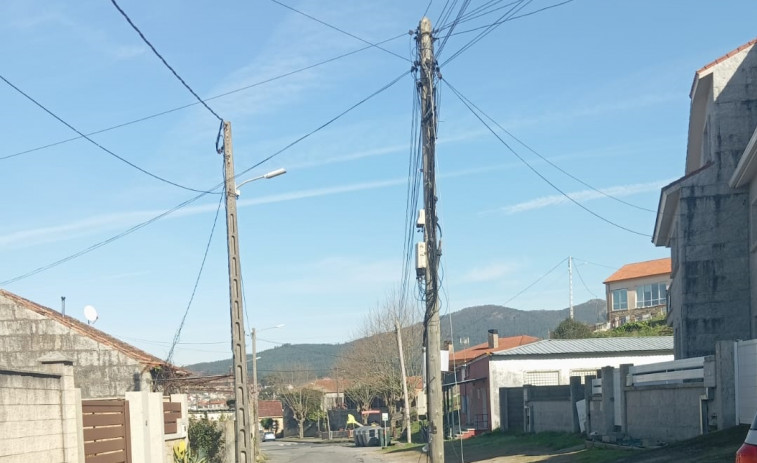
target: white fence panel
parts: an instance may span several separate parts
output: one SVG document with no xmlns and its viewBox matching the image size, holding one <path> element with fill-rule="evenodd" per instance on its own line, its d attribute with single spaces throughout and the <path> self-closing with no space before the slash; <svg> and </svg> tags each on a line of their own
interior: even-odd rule
<svg viewBox="0 0 757 463">
<path fill-rule="evenodd" d="M 629 370 L 629 374 L 626 379 L 626 385 L 631 386 L 666 384 L 673 384 L 694 381 L 703 381 L 704 377 L 704 357 L 693 358 L 635 366 L 632 366 Z"/>
<path fill-rule="evenodd" d="M 750 424 L 757 411 L 757 340 L 749 340 L 736 342 L 736 352 L 735 357 L 736 369 L 735 373 L 736 377 L 736 395 L 737 415 L 740 424 Z"/>
</svg>

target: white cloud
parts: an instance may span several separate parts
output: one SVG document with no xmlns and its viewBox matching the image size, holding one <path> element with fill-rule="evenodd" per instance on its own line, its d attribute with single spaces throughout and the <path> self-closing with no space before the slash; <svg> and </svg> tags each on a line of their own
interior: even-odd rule
<svg viewBox="0 0 757 463">
<path fill-rule="evenodd" d="M 15 231 L 0 235 L 0 247 L 26 247 L 40 244 L 64 241 L 132 226 L 165 212 L 161 210 L 142 210 L 95 216 L 74 221 L 69 223 Z M 310 189 L 246 199 L 243 191 L 237 207 L 244 207 L 313 198 L 406 185 L 407 178 L 390 179 L 340 185 Z M 166 219 L 190 216 L 216 211 L 217 203 L 213 201 L 206 204 L 186 207 L 171 214 Z M 450 172 L 441 177 L 447 178 L 474 175 L 481 172 L 502 168 L 502 166 L 491 166 L 454 172 Z"/>
<path fill-rule="evenodd" d="M 578 202 L 585 202 L 596 199 L 605 199 L 608 195 L 620 198 L 636 194 L 659 190 L 672 181 L 668 179 L 659 181 L 647 183 L 614 186 L 597 191 L 593 190 L 585 190 L 574 192 L 569 192 L 566 194 Z M 562 204 L 570 201 L 566 196 L 559 195 L 554 195 L 546 196 L 503 207 L 495 210 L 483 211 L 484 213 L 491 212 L 500 211 L 510 215 Z"/>
</svg>

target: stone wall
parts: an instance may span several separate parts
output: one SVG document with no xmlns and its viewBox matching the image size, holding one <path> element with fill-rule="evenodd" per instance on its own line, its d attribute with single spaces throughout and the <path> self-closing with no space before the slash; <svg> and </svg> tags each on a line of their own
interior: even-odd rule
<svg viewBox="0 0 757 463">
<path fill-rule="evenodd" d="M 81 399 L 79 391 L 74 388 L 73 369 L 70 363 L 59 363 L 53 362 L 31 371 L 0 370 L 0 463 L 60 462 L 83 463 L 84 458 L 82 434 Z"/>
<path fill-rule="evenodd" d="M 673 261 L 673 279 L 671 289 L 671 308 L 669 319 L 675 330 L 676 344 L 676 358 L 689 358 L 715 354 L 716 341 L 731 339 L 749 339 L 753 337 L 751 315 L 749 269 L 749 195 L 747 187 L 730 189 L 729 181 L 757 125 L 757 46 L 739 52 L 707 69 L 698 80 L 692 106 L 686 176 L 679 182 L 680 194 L 670 244 Z"/>
<path fill-rule="evenodd" d="M 73 360 L 75 384 L 80 389 L 83 398 L 119 397 L 128 391 L 150 390 L 152 382 L 151 374 L 140 363 L 111 347 L 96 341 L 54 320 L 20 306 L 11 301 L 0 296 L 0 367 L 11 369 L 26 369 L 35 367 L 38 358 L 50 352 L 58 352 L 68 359 Z"/>
</svg>

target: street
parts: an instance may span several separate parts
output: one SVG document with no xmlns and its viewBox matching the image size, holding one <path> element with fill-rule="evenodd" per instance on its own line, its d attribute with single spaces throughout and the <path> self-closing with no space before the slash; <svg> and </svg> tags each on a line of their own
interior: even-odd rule
<svg viewBox="0 0 757 463">
<path fill-rule="evenodd" d="M 278 441 L 262 443 L 262 452 L 267 458 L 268 463 L 385 463 L 403 461 L 403 459 L 396 456 L 383 455 L 378 447 L 356 447 L 352 444 L 320 444 Z"/>
</svg>

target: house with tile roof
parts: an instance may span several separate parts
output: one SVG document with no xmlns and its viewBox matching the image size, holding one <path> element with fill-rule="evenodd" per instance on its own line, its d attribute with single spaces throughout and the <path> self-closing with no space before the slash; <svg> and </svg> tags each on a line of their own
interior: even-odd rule
<svg viewBox="0 0 757 463">
<path fill-rule="evenodd" d="M 629 322 L 638 321 L 665 314 L 667 306 L 667 288 L 670 282 L 671 268 L 671 258 L 663 258 L 655 260 L 633 263 L 625 265 L 615 272 L 604 281 L 606 292 L 608 322 L 611 328 L 615 328 Z"/>
<path fill-rule="evenodd" d="M 542 340 L 517 347 L 492 352 L 489 361 L 489 389 L 486 395 L 477 399 L 489 401 L 491 428 L 523 430 L 523 385 L 550 386 L 569 385 L 572 377 L 580 377 L 583 384 L 587 376 L 595 376 L 597 370 L 607 366 L 618 367 L 623 364 L 642 365 L 673 360 L 674 341 L 672 335 L 662 337 L 634 337 Z"/>
<path fill-rule="evenodd" d="M 258 400 L 258 417 L 261 422 L 270 418 L 272 425 L 269 429 L 274 430 L 277 434 L 280 429 L 283 433 L 284 426 L 283 419 L 283 407 L 281 401 L 277 400 Z"/>
<path fill-rule="evenodd" d="M 450 369 L 454 373 L 448 374 L 443 385 L 443 393 L 448 397 L 444 404 L 452 404 L 452 408 L 446 411 L 459 418 L 459 429 L 465 434 L 465 429 L 473 430 L 469 434 L 493 429 L 491 421 L 491 403 L 488 399 L 490 395 L 490 367 L 489 363 L 492 352 L 521 346 L 540 340 L 537 338 L 525 335 L 500 338 L 496 329 L 490 329 L 488 333 L 488 341 L 450 354 Z"/>
<path fill-rule="evenodd" d="M 312 389 L 317 390 L 323 393 L 323 397 L 322 410 L 329 410 L 343 407 L 345 403 L 345 389 L 350 386 L 350 382 L 344 378 L 335 378 L 326 377 L 322 378 L 318 378 L 307 385 Z"/>
<path fill-rule="evenodd" d="M 81 389 L 82 398 L 122 397 L 126 391 L 154 391 L 157 387 L 157 379 L 169 372 L 182 375 L 186 372 L 152 355 L 113 337 L 83 322 L 4 290 L 0 290 L 0 368 L 20 370 L 37 368 L 40 357 L 55 351 L 73 363 L 75 386 Z"/>
<path fill-rule="evenodd" d="M 671 256 L 671 282 L 669 288 L 668 324 L 674 328 L 676 358 L 689 358 L 714 354 L 716 342 L 722 340 L 753 339 L 757 330 L 757 191 L 755 184 L 755 130 L 757 126 L 757 44 L 756 38 L 697 70 L 690 93 L 691 102 L 684 176 L 662 188 L 652 240 L 655 245 L 669 248 Z"/>
</svg>

